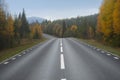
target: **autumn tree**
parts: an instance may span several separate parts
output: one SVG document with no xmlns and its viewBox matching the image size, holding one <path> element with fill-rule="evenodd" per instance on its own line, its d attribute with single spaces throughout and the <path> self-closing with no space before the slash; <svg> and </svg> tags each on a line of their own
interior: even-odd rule
<svg viewBox="0 0 120 80">
<path fill-rule="evenodd" d="M 62 28 L 62 37 L 64 37 L 64 32 L 65 34 L 66 28 L 67 26 L 65 21 L 63 19 Z"/>
<path fill-rule="evenodd" d="M 98 32 L 99 30 L 102 34 L 103 33 L 104 36 L 107 37 L 111 36 L 113 32 L 113 15 L 114 5 L 116 0 L 104 0 L 104 1 L 100 9 L 100 11 L 98 19 L 98 30 L 99 28 Z"/>
<path fill-rule="evenodd" d="M 76 25 L 72 25 L 70 29 L 73 37 L 77 36 L 76 35 L 77 27 Z"/>
<path fill-rule="evenodd" d="M 93 39 L 94 35 L 94 31 L 92 27 L 90 25 L 88 28 L 88 38 Z"/>
<path fill-rule="evenodd" d="M 97 33 L 101 34 L 102 37 L 104 42 L 108 42 L 106 43 L 111 44 L 113 43 L 113 40 L 112 40 L 114 37 L 114 23 L 113 25 L 114 21 L 113 15 L 114 13 L 114 8 L 116 1 L 117 0 L 104 0 L 102 6 L 101 5 L 100 12 L 98 18 Z"/>
<path fill-rule="evenodd" d="M 115 34 L 120 36 L 120 0 L 117 0 L 114 7 L 113 18 L 113 26 L 114 32 Z"/>
<path fill-rule="evenodd" d="M 26 40 L 26 41 L 31 38 L 29 38 L 30 36 L 30 28 L 28 22 L 26 18 L 25 12 L 24 9 L 22 15 L 20 14 L 14 18 L 12 17 L 8 11 L 6 11 L 6 6 L 4 1 L 6 0 L 0 0 L 0 50 L 2 50 L 8 48 L 16 47 L 19 43 L 20 46 L 20 42 L 22 42 Z M 41 27 L 37 22 L 32 29 L 31 32 L 33 34 L 32 38 L 37 39 L 41 39 L 42 37 L 42 32 Z"/>
<path fill-rule="evenodd" d="M 112 42 L 114 46 L 119 46 L 120 48 L 120 0 L 116 0 L 114 7 L 113 16 L 113 25 L 114 35 L 112 39 Z"/>
<path fill-rule="evenodd" d="M 31 24 L 31 38 L 36 39 L 41 39 L 42 37 L 42 30 L 40 24 L 39 25 L 36 21 L 36 23 Z"/>
<path fill-rule="evenodd" d="M 13 47 L 14 42 L 13 42 L 14 41 L 14 21 L 11 15 L 8 16 L 8 18 L 7 18 L 7 24 L 6 24 L 6 37 L 7 37 L 7 42 L 6 43 L 7 45 L 8 45 L 8 47 Z M 8 43 L 8 44 L 7 44 Z"/>
<path fill-rule="evenodd" d="M 55 36 L 62 37 L 62 26 L 59 24 L 55 24 L 53 29 L 55 29 L 53 31 L 55 32 Z"/>
<path fill-rule="evenodd" d="M 93 33 L 95 34 L 96 27 L 97 23 L 97 18 L 98 14 L 94 14 L 96 15 L 92 15 L 80 17 L 68 19 L 59 20 L 51 21 L 44 21 L 42 24 L 42 28 L 44 33 L 45 33 L 59 37 L 74 37 L 84 38 L 88 38 L 88 27 L 91 26 Z M 74 25 L 77 26 L 77 30 L 74 32 L 72 29 L 71 31 L 71 27 Z M 75 33 L 74 36 L 73 36 L 73 32 Z M 96 36 L 94 34 L 93 38 Z"/>
</svg>

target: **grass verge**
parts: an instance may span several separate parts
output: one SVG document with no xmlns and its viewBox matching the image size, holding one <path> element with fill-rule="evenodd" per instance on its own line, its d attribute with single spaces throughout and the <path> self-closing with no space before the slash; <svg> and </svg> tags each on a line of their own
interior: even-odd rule
<svg viewBox="0 0 120 80">
<path fill-rule="evenodd" d="M 8 49 L 6 49 L 2 51 L 0 51 L 0 62 L 2 62 L 2 61 L 11 57 L 21 52 L 22 51 L 35 45 L 46 40 L 44 37 L 43 39 L 39 40 L 35 40 L 24 42 L 24 44 L 22 44 L 16 47 Z"/>
<path fill-rule="evenodd" d="M 106 50 L 104 51 L 108 51 L 119 56 L 120 56 L 120 48 L 116 48 L 105 45 L 96 41 L 97 40 L 91 40 L 81 39 L 79 40 L 89 44 L 101 49 Z"/>
</svg>

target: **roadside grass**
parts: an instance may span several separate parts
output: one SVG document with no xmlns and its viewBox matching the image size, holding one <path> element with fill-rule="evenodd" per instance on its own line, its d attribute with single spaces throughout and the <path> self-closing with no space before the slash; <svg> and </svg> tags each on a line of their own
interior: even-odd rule
<svg viewBox="0 0 120 80">
<path fill-rule="evenodd" d="M 16 47 L 8 49 L 6 49 L 2 51 L 0 51 L 0 62 L 1 62 L 6 59 L 7 59 L 21 52 L 22 51 L 27 49 L 41 42 L 43 42 L 47 39 L 44 38 L 40 40 L 36 39 L 35 41 L 35 39 L 30 41 L 28 40 L 25 41 L 21 44 Z"/>
<path fill-rule="evenodd" d="M 116 48 L 108 46 L 98 42 L 95 40 L 89 40 L 85 39 L 81 39 L 79 40 L 89 44 L 101 49 L 106 50 L 104 51 L 108 51 L 119 56 L 120 56 L 120 48 Z"/>
</svg>

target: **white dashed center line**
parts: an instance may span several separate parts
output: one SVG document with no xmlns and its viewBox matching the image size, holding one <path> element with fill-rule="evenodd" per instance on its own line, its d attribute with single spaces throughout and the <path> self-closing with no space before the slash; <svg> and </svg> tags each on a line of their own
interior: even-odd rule
<svg viewBox="0 0 120 80">
<path fill-rule="evenodd" d="M 65 67 L 64 56 L 62 53 L 60 56 L 61 68 L 61 69 L 65 69 Z"/>
<path fill-rule="evenodd" d="M 60 46 L 62 46 L 62 42 L 61 41 Z"/>
<path fill-rule="evenodd" d="M 65 70 L 65 65 L 63 52 L 63 43 L 61 38 L 60 43 L 60 53 L 61 51 L 60 58 L 60 68 L 61 70 Z M 66 78 L 62 78 L 61 80 L 68 80 Z"/>
<path fill-rule="evenodd" d="M 63 47 L 60 47 L 60 51 L 63 52 Z"/>
<path fill-rule="evenodd" d="M 63 80 L 68 80 L 66 79 L 60 79 Z"/>
<path fill-rule="evenodd" d="M 63 47 L 62 40 L 61 38 L 60 45 L 60 51 L 63 52 Z"/>
</svg>

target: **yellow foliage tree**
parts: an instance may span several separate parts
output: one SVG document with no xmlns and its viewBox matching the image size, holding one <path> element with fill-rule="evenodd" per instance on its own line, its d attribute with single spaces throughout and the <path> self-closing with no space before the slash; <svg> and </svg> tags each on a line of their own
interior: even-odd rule
<svg viewBox="0 0 120 80">
<path fill-rule="evenodd" d="M 42 31 L 41 27 L 38 23 L 34 23 L 31 27 L 31 34 L 32 38 L 37 39 L 43 38 L 42 37 Z"/>
<path fill-rule="evenodd" d="M 6 22 L 6 16 L 4 11 L 0 5 L 0 34 L 2 35 L 4 33 Z"/>
<path fill-rule="evenodd" d="M 113 15 L 113 25 L 114 33 L 118 35 L 120 35 L 120 0 L 117 0 L 117 2 L 115 4 Z"/>
<path fill-rule="evenodd" d="M 52 31 L 55 31 L 56 36 L 60 36 L 61 38 L 62 34 L 62 30 L 60 25 L 59 24 L 55 24 L 55 28 L 53 28 L 54 30 Z"/>
<path fill-rule="evenodd" d="M 89 38 L 93 38 L 94 36 L 94 32 L 92 27 L 88 27 L 88 36 Z"/>
<path fill-rule="evenodd" d="M 11 15 L 9 16 L 8 16 L 7 20 L 7 24 L 6 29 L 8 36 L 14 36 L 14 22 Z"/>
<path fill-rule="evenodd" d="M 8 39 L 7 42 L 8 40 L 7 44 L 8 42 L 8 47 L 12 47 L 14 42 L 13 43 L 14 39 L 14 23 L 13 19 L 11 15 L 9 15 L 7 19 L 6 28 L 6 39 Z"/>
<path fill-rule="evenodd" d="M 100 9 L 100 12 L 98 18 L 98 28 L 97 29 L 99 30 L 96 30 L 104 34 L 104 36 L 105 36 L 109 37 L 113 32 L 113 15 L 114 5 L 116 1 L 117 0 L 104 0 L 104 1 Z"/>
<path fill-rule="evenodd" d="M 72 25 L 70 29 L 71 31 L 71 33 L 68 33 L 75 37 L 76 36 L 77 26 L 76 25 Z"/>
<path fill-rule="evenodd" d="M 76 25 L 72 25 L 71 27 L 71 31 L 75 32 L 77 30 L 77 26 Z"/>
</svg>

